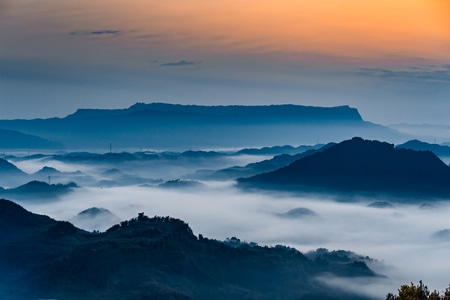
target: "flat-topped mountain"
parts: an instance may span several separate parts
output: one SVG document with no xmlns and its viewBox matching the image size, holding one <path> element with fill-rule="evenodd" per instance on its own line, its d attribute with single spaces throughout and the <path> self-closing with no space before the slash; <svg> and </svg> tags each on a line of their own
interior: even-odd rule
<svg viewBox="0 0 450 300">
<path fill-rule="evenodd" d="M 109 148 L 110 144 L 120 148 L 183 149 L 190 147 L 206 148 L 223 147 L 252 147 L 270 144 L 277 145 L 292 144 L 310 144 L 319 141 L 341 140 L 358 134 L 373 138 L 398 138 L 400 134 L 385 127 L 364 121 L 356 109 L 348 106 L 328 107 L 317 107 L 293 105 L 247 106 L 215 106 L 181 105 L 158 103 L 145 104 L 138 103 L 126 109 L 82 109 L 64 118 L 57 118 L 33 120 L 0 120 L 0 127 L 11 130 L 17 130 L 29 134 L 38 134 L 44 138 L 58 141 L 68 148 L 101 149 Z"/>
<path fill-rule="evenodd" d="M 241 186 L 310 192 L 343 193 L 370 195 L 377 194 L 389 194 L 402 197 L 417 196 L 428 199 L 436 197 L 450 197 L 450 168 L 430 151 L 417 151 L 395 147 L 391 144 L 375 141 L 364 140 L 360 138 L 354 138 L 342 142 L 322 151 L 298 160 L 283 168 L 270 172 L 239 180 Z"/>
<path fill-rule="evenodd" d="M 365 299 L 324 284 L 314 278 L 320 275 L 329 274 L 338 277 L 361 277 L 372 278 L 377 275 L 364 264 L 368 259 L 348 252 L 339 261 L 323 256 L 320 260 L 310 259 L 295 249 L 283 246 L 265 247 L 243 242 L 236 238 L 223 242 L 194 235 L 190 227 L 183 221 L 169 217 L 147 217 L 142 213 L 138 217 L 114 226 L 102 233 L 90 233 L 79 229 L 67 222 L 56 221 L 45 216 L 36 215 L 7 200 L 0 200 L 0 280 L 0 298 L 7 299 L 210 299 Z"/>
<path fill-rule="evenodd" d="M 67 116 L 67 118 L 86 118 L 104 116 L 132 115 L 134 116 L 147 114 L 151 116 L 162 112 L 164 116 L 190 117 L 207 116 L 213 116 L 217 121 L 217 117 L 230 117 L 237 118 L 241 117 L 254 119 L 258 119 L 262 118 L 279 119 L 283 122 L 291 118 L 299 118 L 299 121 L 308 121 L 319 122 L 324 120 L 333 121 L 339 120 L 354 121 L 363 121 L 357 110 L 348 106 L 328 107 L 330 108 L 321 107 L 294 105 L 290 104 L 280 105 L 254 106 L 233 105 L 223 106 L 182 105 L 178 104 L 156 103 L 144 104 L 146 103 L 137 103 L 127 109 L 114 109 L 110 110 L 94 109 L 80 109 L 72 115 Z"/>
</svg>

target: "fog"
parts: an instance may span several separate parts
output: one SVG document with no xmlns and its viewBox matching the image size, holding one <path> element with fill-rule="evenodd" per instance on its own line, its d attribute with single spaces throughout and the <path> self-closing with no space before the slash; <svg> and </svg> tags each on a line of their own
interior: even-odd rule
<svg viewBox="0 0 450 300">
<path fill-rule="evenodd" d="M 145 160 L 117 162 L 105 162 L 101 163 L 95 162 L 84 162 L 54 160 L 51 156 L 42 158 L 32 159 L 23 159 L 19 158 L 10 161 L 16 166 L 28 174 L 32 174 L 38 171 L 45 166 L 51 167 L 63 172 L 73 172 L 80 171 L 85 174 L 98 179 L 102 178 L 102 172 L 106 171 L 113 168 L 117 168 L 127 174 L 155 179 L 169 180 L 188 177 L 198 170 L 209 169 L 215 170 L 225 168 L 232 166 L 243 166 L 252 163 L 272 158 L 272 156 L 264 155 L 239 155 L 223 152 L 216 156 L 208 157 L 180 157 L 180 153 L 175 152 L 171 153 L 169 152 L 166 157 L 156 160 L 145 161 Z"/>
<path fill-rule="evenodd" d="M 436 236 L 436 232 L 450 228 L 450 202 L 434 202 L 429 206 L 396 204 L 393 199 L 357 199 L 351 203 L 344 203 L 322 196 L 297 196 L 285 193 L 244 192 L 236 187 L 234 181 L 202 181 L 201 187 L 183 189 L 179 188 L 160 188 L 157 184 L 144 186 L 136 185 L 119 187 L 83 186 L 57 200 L 47 201 L 37 201 L 31 198 L 25 201 L 15 201 L 34 213 L 44 214 L 58 220 L 70 220 L 83 210 L 93 207 L 107 208 L 121 220 L 133 218 L 142 212 L 149 216 L 170 216 L 184 220 L 190 225 L 195 234 L 201 234 L 206 237 L 222 240 L 233 236 L 248 242 L 255 242 L 261 245 L 272 245 L 281 244 L 293 247 L 305 253 L 320 248 L 349 250 L 376 260 L 368 266 L 381 276 L 377 278 L 338 278 L 324 275 L 316 279 L 332 286 L 345 289 L 378 299 L 383 299 L 388 292 L 396 293 L 400 285 L 421 280 L 431 289 L 444 290 L 450 282 L 449 255 L 450 237 Z M 201 168 L 226 167 L 266 159 L 262 157 L 241 156 L 243 157 L 222 158 L 198 164 L 194 161 L 188 163 L 177 161 L 169 163 L 155 162 L 140 165 L 136 162 L 117 167 L 134 175 L 166 177 L 167 179 L 180 178 Z M 13 162 L 27 173 L 35 172 L 45 165 L 67 172 L 80 170 L 90 176 L 97 176 L 112 166 L 67 163 L 40 159 Z M 313 215 L 288 217 L 286 213 L 295 208 L 305 208 L 317 213 Z M 93 229 L 89 224 L 78 223 L 74 225 L 87 230 L 105 230 L 114 224 L 106 222 Z M 391 201 L 393 207 L 380 209 L 367 206 L 373 201 Z"/>
<path fill-rule="evenodd" d="M 143 212 L 147 215 L 171 216 L 187 221 L 195 233 L 221 240 L 234 236 L 248 242 L 252 241 L 262 245 L 271 245 L 282 244 L 294 247 L 303 252 L 321 248 L 350 250 L 378 261 L 369 266 L 379 274 L 386 276 L 375 279 L 352 279 L 324 277 L 316 279 L 338 286 L 382 299 L 389 291 L 394 293 L 401 284 L 422 280 L 432 289 L 442 290 L 448 286 L 450 275 L 448 250 L 450 245 L 450 240 L 446 241 L 432 236 L 436 232 L 450 227 L 450 221 L 447 216 L 450 211 L 450 205 L 445 203 L 436 203 L 434 208 L 423 209 L 417 206 L 395 205 L 395 208 L 381 209 L 367 207 L 368 202 L 348 203 L 335 202 L 329 199 L 298 197 L 280 194 L 244 193 L 235 188 L 232 182 L 206 182 L 203 189 L 177 190 L 170 190 L 153 187 L 81 188 L 57 202 L 35 203 L 28 201 L 20 203 L 33 212 L 48 215 L 59 220 L 68 220 L 84 209 L 95 206 L 106 208 L 124 220 L 136 217 L 138 213 Z M 313 210 L 319 216 L 293 219 L 280 217 L 277 213 L 282 213 L 298 207 L 303 207 Z"/>
</svg>

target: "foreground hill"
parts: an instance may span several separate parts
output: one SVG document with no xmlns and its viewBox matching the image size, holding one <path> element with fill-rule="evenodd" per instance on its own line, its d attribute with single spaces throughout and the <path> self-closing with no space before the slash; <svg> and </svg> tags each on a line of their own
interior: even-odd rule
<svg viewBox="0 0 450 300">
<path fill-rule="evenodd" d="M 268 145 L 280 145 L 292 143 L 299 144 L 310 144 L 319 141 L 341 140 L 358 134 L 372 138 L 396 139 L 401 135 L 385 127 L 364 121 L 356 109 L 347 106 L 331 107 L 316 107 L 293 105 L 248 106 L 213 106 L 179 105 L 156 103 L 146 104 L 138 103 L 126 109 L 82 109 L 64 118 L 57 118 L 33 120 L 0 120 L 0 128 L 21 131 L 28 134 L 38 134 L 46 139 L 59 141 L 69 149 L 108 149 L 111 143 L 117 148 L 185 149 L 189 147 L 205 148 L 224 147 L 229 148 Z"/>
<path fill-rule="evenodd" d="M 337 193 L 371 195 L 378 194 L 388 194 L 403 197 L 423 197 L 427 198 L 440 197 L 450 197 L 450 168 L 430 151 L 416 151 L 402 148 L 396 149 L 393 145 L 377 141 L 364 140 L 360 138 L 354 138 L 342 142 L 315 154 L 300 159 L 285 167 L 272 172 L 265 173 L 251 177 L 238 180 L 242 187 L 250 187 L 315 192 Z"/>
<path fill-rule="evenodd" d="M 324 273 L 346 277 L 372 277 L 376 275 L 364 263 L 365 258 L 348 253 L 340 260 L 329 259 L 325 256 L 312 260 L 294 249 L 282 246 L 270 248 L 241 242 L 236 237 L 223 242 L 195 236 L 187 224 L 182 221 L 168 217 L 147 218 L 143 213 L 136 218 L 112 227 L 104 233 L 89 233 L 78 229 L 68 222 L 62 222 L 29 212 L 11 201 L 0 200 L 0 290 L 0 298 L 5 299 L 195 299 L 363 299 L 354 295 L 347 294 L 341 290 L 323 286 L 315 277 Z"/>
</svg>

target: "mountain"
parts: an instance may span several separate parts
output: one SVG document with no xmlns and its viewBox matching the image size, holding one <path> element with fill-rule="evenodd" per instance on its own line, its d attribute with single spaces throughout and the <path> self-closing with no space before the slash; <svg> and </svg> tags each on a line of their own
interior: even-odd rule
<svg viewBox="0 0 450 300">
<path fill-rule="evenodd" d="M 444 157 L 449 157 L 450 155 L 450 147 L 448 146 L 436 144 L 432 144 L 424 142 L 417 140 L 411 140 L 407 142 L 396 146 L 398 147 L 396 148 L 413 149 L 411 150 L 422 151 L 430 151 L 437 155 L 437 156 Z"/>
<path fill-rule="evenodd" d="M 247 187 L 277 189 L 294 191 L 336 193 L 350 195 L 358 194 L 363 195 L 381 195 L 385 194 L 402 197 L 423 197 L 428 200 L 441 197 L 450 198 L 450 167 L 441 161 L 436 155 L 429 151 L 417 151 L 399 148 L 395 148 L 394 145 L 383 142 L 365 140 L 361 138 L 354 138 L 342 142 L 322 151 L 298 160 L 285 167 L 272 172 L 265 173 L 251 177 L 237 180 L 241 186 Z"/>
<path fill-rule="evenodd" d="M 120 218 L 107 209 L 103 208 L 93 207 L 82 211 L 72 218 L 69 221 L 78 227 L 86 230 L 93 231 L 95 230 L 100 231 L 104 231 L 114 225 L 119 223 L 121 221 Z"/>
<path fill-rule="evenodd" d="M 215 180 L 228 180 L 256 175 L 261 173 L 273 171 L 283 167 L 299 159 L 323 150 L 335 144 L 336 143 L 330 143 L 319 148 L 313 148 L 293 155 L 285 154 L 277 155 L 270 159 L 248 164 L 245 166 L 235 166 L 215 171 L 213 170 L 199 170 L 194 174 L 192 176 L 193 178 Z"/>
<path fill-rule="evenodd" d="M 52 167 L 45 166 L 33 174 L 35 176 L 39 176 L 43 177 L 48 176 L 61 176 L 63 173 L 60 171 Z"/>
<path fill-rule="evenodd" d="M 203 186 L 203 184 L 197 181 L 191 180 L 184 180 L 176 179 L 174 180 L 170 180 L 159 184 L 158 186 L 162 188 L 175 189 L 183 189 L 198 188 Z"/>
<path fill-rule="evenodd" d="M 105 187 L 122 186 L 136 185 L 151 184 L 157 184 L 161 183 L 161 180 L 155 179 L 145 178 L 137 176 L 126 174 L 119 170 L 115 168 L 109 169 L 101 173 L 103 179 L 98 182 L 98 185 Z"/>
<path fill-rule="evenodd" d="M 302 219 L 312 217 L 316 217 L 317 215 L 317 213 L 307 208 L 303 207 L 299 207 L 290 210 L 284 213 L 280 213 L 276 214 L 278 216 L 283 218 L 294 219 Z"/>
<path fill-rule="evenodd" d="M 237 152 L 237 154 L 258 155 L 274 155 L 289 154 L 293 155 L 304 152 L 308 150 L 311 150 L 318 149 L 324 146 L 323 144 L 317 144 L 313 146 L 309 146 L 301 145 L 303 146 L 294 147 L 289 145 L 279 146 L 268 147 L 258 148 L 246 148 L 241 150 Z"/>
<path fill-rule="evenodd" d="M 58 170 L 52 167 L 45 166 L 36 172 L 30 175 L 30 177 L 33 181 L 46 182 L 50 183 L 55 182 L 61 183 L 67 185 L 71 184 L 71 183 L 75 182 L 80 185 L 85 186 L 98 186 L 99 182 L 93 176 L 87 175 L 80 171 L 64 172 Z"/>
<path fill-rule="evenodd" d="M 311 144 L 320 141 L 340 140 L 351 137 L 357 134 L 373 138 L 397 139 L 404 136 L 388 128 L 364 121 L 356 109 L 348 106 L 330 107 L 317 107 L 293 105 L 247 106 L 205 106 L 156 103 L 146 104 L 138 103 L 128 108 L 111 110 L 97 109 L 81 109 L 64 118 L 25 120 L 0 120 L 0 127 L 11 130 L 17 130 L 29 134 L 38 134 L 44 138 L 61 142 L 65 147 L 73 149 L 109 149 L 111 145 L 116 148 L 185 149 L 189 147 L 210 148 L 251 147 L 270 144 L 279 145 L 295 143 L 300 144 Z"/>
<path fill-rule="evenodd" d="M 0 129 L 0 149 L 57 149 L 63 147 L 60 143 L 47 140 L 35 135 L 27 134 L 13 130 Z"/>
<path fill-rule="evenodd" d="M 29 178 L 29 175 L 18 168 L 15 165 L 4 159 L 0 158 L 0 185 L 7 186 L 12 186 L 23 183 L 25 181 Z"/>
<path fill-rule="evenodd" d="M 320 259 L 310 259 L 295 249 L 283 246 L 265 247 L 243 242 L 235 237 L 223 242 L 194 235 L 190 227 L 183 221 L 169 217 L 147 217 L 142 213 L 137 217 L 114 226 L 102 233 L 91 233 L 78 229 L 68 222 L 56 221 L 48 217 L 31 213 L 11 201 L 0 200 L 0 281 L 0 298 L 13 300 L 28 299 L 211 299 L 365 299 L 349 293 L 338 287 L 326 286 L 314 278 L 324 274 L 340 277 L 363 277 L 370 279 L 377 275 L 366 266 L 367 258 L 348 252 L 340 252 L 342 259 L 336 260 L 336 255 L 328 255 L 322 250 L 317 255 Z"/>
<path fill-rule="evenodd" d="M 4 159 L 0 158 L 0 175 L 5 176 L 25 176 L 29 174 L 27 174 L 18 168 L 13 164 Z"/>
<path fill-rule="evenodd" d="M 55 199 L 65 194 L 72 192 L 72 190 L 78 186 L 74 183 L 62 184 L 49 184 L 45 182 L 37 181 L 32 181 L 15 188 L 5 189 L 2 191 L 0 191 L 0 196 L 13 198 L 14 199 L 31 199 L 29 200 Z"/>
</svg>

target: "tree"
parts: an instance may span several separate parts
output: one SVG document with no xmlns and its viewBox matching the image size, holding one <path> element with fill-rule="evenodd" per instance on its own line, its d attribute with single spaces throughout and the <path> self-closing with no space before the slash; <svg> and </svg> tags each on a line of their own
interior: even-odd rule
<svg viewBox="0 0 450 300">
<path fill-rule="evenodd" d="M 394 295 L 390 293 L 386 295 L 386 300 L 450 300 L 450 286 L 444 291 L 442 296 L 436 289 L 430 293 L 427 286 L 423 284 L 420 280 L 418 285 L 414 285 L 412 282 L 410 285 L 402 285 L 398 290 L 398 296 Z"/>
</svg>

